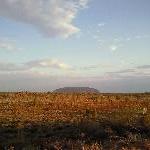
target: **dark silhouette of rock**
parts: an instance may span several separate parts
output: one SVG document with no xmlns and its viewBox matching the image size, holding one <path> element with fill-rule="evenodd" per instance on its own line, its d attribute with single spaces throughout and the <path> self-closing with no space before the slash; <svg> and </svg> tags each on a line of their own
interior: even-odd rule
<svg viewBox="0 0 150 150">
<path fill-rule="evenodd" d="M 100 92 L 96 89 L 87 87 L 63 87 L 65 88 L 60 88 L 53 91 L 53 92 L 58 93 L 98 93 Z"/>
</svg>

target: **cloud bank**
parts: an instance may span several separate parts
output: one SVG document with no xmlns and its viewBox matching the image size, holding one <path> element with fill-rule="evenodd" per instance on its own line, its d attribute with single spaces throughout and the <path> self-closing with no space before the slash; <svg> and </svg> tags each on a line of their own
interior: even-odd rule
<svg viewBox="0 0 150 150">
<path fill-rule="evenodd" d="M 44 75 L 38 73 L 32 72 L 32 73 L 27 72 L 23 73 L 19 72 L 19 73 L 4 74 L 0 74 L 0 91 L 51 91 L 57 88 L 68 86 L 87 86 L 96 88 L 102 92 L 143 92 L 150 91 L 150 77 L 146 76 L 132 77 L 123 77 L 119 79 L 115 79 L 109 78 L 111 79 L 104 80 L 102 76 L 92 77 L 81 77 L 77 76 L 77 77 L 66 76 L 62 76 Z"/>
<path fill-rule="evenodd" d="M 74 25 L 73 26 L 73 21 L 79 11 L 87 6 L 88 0 L 0 0 L 0 16 L 5 18 L 23 23 L 32 25 L 38 30 L 45 35 L 49 37 L 61 36 L 66 38 L 75 33 L 79 31 L 79 28 Z"/>
<path fill-rule="evenodd" d="M 150 66 L 148 65 L 136 66 L 132 68 L 111 72 L 107 72 L 104 74 L 99 74 L 87 76 L 84 72 L 83 67 L 81 71 L 80 68 L 76 68 L 76 70 L 71 66 L 65 63 L 55 59 L 42 59 L 40 60 L 35 60 L 22 63 L 12 63 L 0 62 L 0 91 L 50 91 L 60 87 L 69 86 L 86 86 L 93 87 L 98 89 L 102 92 L 141 92 L 150 91 Z M 88 70 L 94 69 L 101 66 L 91 65 L 84 68 Z M 61 74 L 54 74 L 49 70 L 54 69 L 61 72 Z M 70 72 L 72 70 L 76 71 L 80 70 L 80 74 L 72 75 Z M 67 74 L 62 71 L 69 72 L 68 74 Z"/>
</svg>

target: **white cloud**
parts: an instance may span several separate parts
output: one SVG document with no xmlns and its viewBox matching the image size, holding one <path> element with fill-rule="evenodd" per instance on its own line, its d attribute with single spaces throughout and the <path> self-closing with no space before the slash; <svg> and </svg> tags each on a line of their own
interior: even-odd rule
<svg viewBox="0 0 150 150">
<path fill-rule="evenodd" d="M 115 38 L 114 41 L 123 42 L 132 41 L 130 40 L 135 40 L 146 39 L 150 38 L 150 35 L 142 34 L 141 36 L 140 34 L 138 35 L 126 37 Z"/>
<path fill-rule="evenodd" d="M 56 59 L 42 59 L 40 60 L 36 60 L 23 63 L 16 63 L 4 62 L 0 62 L 0 73 L 7 72 L 19 72 L 30 71 L 36 69 L 36 70 L 41 72 L 40 68 L 41 69 L 47 68 L 50 69 L 65 70 L 72 70 L 73 68 L 69 65 L 63 62 Z"/>
<path fill-rule="evenodd" d="M 53 68 L 58 69 L 69 70 L 73 68 L 69 65 L 63 62 L 56 59 L 42 59 L 40 60 L 31 61 L 24 64 L 27 66 L 30 66 L 32 68 Z"/>
<path fill-rule="evenodd" d="M 107 24 L 105 23 L 99 23 L 98 26 L 101 27 L 105 26 Z"/>
<path fill-rule="evenodd" d="M 150 38 L 150 35 L 137 35 L 136 34 L 135 39 L 145 39 Z"/>
<path fill-rule="evenodd" d="M 79 68 L 82 70 L 88 70 L 86 71 L 92 70 L 101 69 L 106 68 L 104 69 L 109 68 L 109 69 L 115 66 L 111 65 L 113 64 L 109 64 L 105 63 L 106 64 L 97 64 L 89 65 L 81 67 Z"/>
<path fill-rule="evenodd" d="M 49 37 L 57 36 L 66 37 L 67 37 L 79 31 L 79 28 L 74 25 L 72 23 L 77 14 L 80 9 L 85 8 L 88 2 L 88 0 L 0 0 L 0 16 L 16 21 L 18 21 L 26 24 L 30 24 L 34 26 L 34 27 L 45 35 Z"/>
<path fill-rule="evenodd" d="M 129 37 L 125 39 L 127 40 L 125 41 L 131 41 L 131 38 Z"/>
<path fill-rule="evenodd" d="M 18 48 L 16 42 L 11 40 L 4 39 L 0 39 L 0 50 L 14 51 L 18 51 L 22 50 L 22 48 Z"/>
<path fill-rule="evenodd" d="M 0 62 L 0 73 L 3 72 L 9 72 L 22 71 L 23 71 L 28 69 L 30 69 L 25 66 L 21 64 L 10 63 L 6 62 Z"/>
<path fill-rule="evenodd" d="M 150 71 L 150 65 L 149 64 L 147 65 L 137 66 L 137 69 L 149 69 Z"/>
<path fill-rule="evenodd" d="M 131 68 L 120 70 L 118 71 L 108 72 L 106 73 L 112 76 L 121 77 L 121 78 L 124 77 L 138 77 L 145 76 L 150 77 L 150 65 L 141 65 L 143 66 L 138 66 Z"/>
<path fill-rule="evenodd" d="M 117 45 L 111 45 L 110 48 L 112 52 L 114 52 L 120 47 Z"/>
</svg>

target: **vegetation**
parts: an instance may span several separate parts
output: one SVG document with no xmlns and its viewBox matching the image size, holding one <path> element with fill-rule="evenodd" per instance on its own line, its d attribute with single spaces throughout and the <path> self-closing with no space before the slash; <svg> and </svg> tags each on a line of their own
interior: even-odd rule
<svg viewBox="0 0 150 150">
<path fill-rule="evenodd" d="M 20 150 L 25 149 L 30 150 L 34 149 L 53 150 L 106 150 L 150 150 L 150 93 L 136 94 L 121 94 L 75 93 L 36 93 L 20 92 L 18 93 L 0 93 L 0 149 L 15 149 Z"/>
</svg>

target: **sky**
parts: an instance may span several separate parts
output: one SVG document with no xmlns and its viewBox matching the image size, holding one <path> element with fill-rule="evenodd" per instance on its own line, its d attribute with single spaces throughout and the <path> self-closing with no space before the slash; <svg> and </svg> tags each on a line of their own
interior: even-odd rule
<svg viewBox="0 0 150 150">
<path fill-rule="evenodd" d="M 57 88 L 72 86 L 87 86 L 96 88 L 102 92 L 143 92 L 150 91 L 150 18 L 150 0 L 64 0 L 0 0 L 0 91 L 51 91 Z"/>
</svg>

